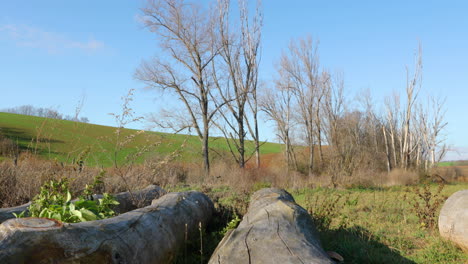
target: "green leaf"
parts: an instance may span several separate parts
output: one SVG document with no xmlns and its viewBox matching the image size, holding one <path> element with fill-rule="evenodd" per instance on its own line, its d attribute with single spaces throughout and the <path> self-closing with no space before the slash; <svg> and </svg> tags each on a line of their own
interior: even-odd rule
<svg viewBox="0 0 468 264">
<path fill-rule="evenodd" d="M 83 218 L 87 221 L 97 220 L 98 218 L 93 212 L 84 208 L 83 208 L 79 210 L 82 214 Z"/>
<path fill-rule="evenodd" d="M 67 195 L 66 202 L 69 202 L 71 199 L 72 198 L 70 193 L 71 192 L 67 191 Z"/>
<path fill-rule="evenodd" d="M 71 214 L 76 216 L 81 219 L 83 218 L 82 212 L 78 210 L 70 210 Z"/>
</svg>

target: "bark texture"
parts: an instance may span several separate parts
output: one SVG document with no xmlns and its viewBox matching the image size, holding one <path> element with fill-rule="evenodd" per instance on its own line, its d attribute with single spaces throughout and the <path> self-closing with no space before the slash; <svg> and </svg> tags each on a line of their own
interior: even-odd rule
<svg viewBox="0 0 468 264">
<path fill-rule="evenodd" d="M 141 207 L 150 205 L 152 200 L 160 197 L 167 192 L 160 187 L 155 185 L 150 185 L 145 188 L 141 190 L 129 192 L 123 192 L 115 194 L 114 196 L 119 203 L 114 209 L 117 214 L 121 214 L 135 209 Z M 15 218 L 14 213 L 18 214 L 28 209 L 31 202 L 24 204 L 19 206 L 7 208 L 0 208 L 0 223 L 12 218 Z M 93 199 L 99 199 L 104 196 L 100 194 L 95 194 L 97 195 L 93 195 Z M 76 199 L 71 202 L 78 200 Z"/>
<path fill-rule="evenodd" d="M 457 192 L 450 196 L 444 204 L 441 210 L 439 217 L 439 231 L 441 236 L 453 242 L 463 249 L 464 251 L 468 252 L 468 190 L 463 190 Z"/>
<path fill-rule="evenodd" d="M 322 248 L 315 228 L 312 219 L 305 209 L 296 204 L 292 196 L 284 190 L 270 188 L 258 191 L 252 195 L 251 202 L 247 213 L 244 217 L 238 228 L 227 234 L 218 246 L 211 258 L 209 263 L 320 263 L 333 263 Z"/>
<path fill-rule="evenodd" d="M 185 242 L 186 235 L 197 234 L 200 222 L 204 227 L 210 218 L 214 209 L 212 202 L 207 196 L 199 192 L 190 191 L 181 193 L 170 193 L 152 202 L 152 205 L 131 211 L 109 219 L 71 224 L 62 223 L 55 220 L 40 218 L 25 218 L 11 219 L 0 225 L 0 263 L 142 263 L 172 263 L 179 249 Z"/>
</svg>

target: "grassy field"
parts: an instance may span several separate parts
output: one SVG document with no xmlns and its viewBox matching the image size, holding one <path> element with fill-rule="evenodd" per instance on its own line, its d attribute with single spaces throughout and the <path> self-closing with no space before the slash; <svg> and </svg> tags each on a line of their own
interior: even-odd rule
<svg viewBox="0 0 468 264">
<path fill-rule="evenodd" d="M 442 167 L 451 166 L 468 166 L 468 162 L 467 160 L 464 160 L 460 161 L 446 161 L 440 162 L 439 161 L 438 166 Z"/>
<path fill-rule="evenodd" d="M 120 163 L 143 147 L 160 142 L 161 143 L 151 147 L 137 160 L 167 155 L 176 151 L 180 152 L 179 160 L 184 161 L 199 161 L 201 153 L 201 143 L 197 136 L 178 135 L 165 133 L 151 132 L 140 133 L 136 130 L 128 129 L 123 129 L 119 140 L 116 135 L 116 128 L 112 127 L 68 121 L 5 113 L 0 113 L 0 133 L 17 143 L 21 149 L 30 151 L 48 159 L 55 159 L 61 162 L 71 162 L 81 159 L 89 166 L 102 166 L 107 167 L 113 164 L 114 156 L 114 151 L 119 143 L 123 143 L 129 139 L 127 143 L 123 144 L 116 158 Z M 212 137 L 209 145 L 213 149 L 211 158 L 216 158 L 216 153 L 223 155 L 227 154 L 228 147 L 224 139 Z M 261 154 L 276 153 L 281 152 L 281 144 L 267 143 L 261 147 Z M 248 141 L 247 147 L 250 152 L 253 148 L 253 143 Z"/>
<path fill-rule="evenodd" d="M 346 263 L 467 263 L 468 255 L 448 242 L 441 240 L 437 230 L 437 225 L 432 229 L 425 227 L 416 215 L 414 203 L 423 204 L 416 194 L 418 188 L 422 186 L 412 186 L 410 187 L 395 187 L 380 189 L 352 189 L 344 190 L 322 189 L 309 189 L 292 192 L 297 202 L 319 218 L 327 217 L 331 220 L 329 225 L 322 229 L 320 233 L 324 248 L 331 251 L 336 251 L 344 257 Z M 441 193 L 442 196 L 447 197 L 459 190 L 468 189 L 468 184 L 451 184 L 445 186 Z M 433 194 L 437 193 L 438 185 L 431 185 L 430 189 Z M 441 205 L 435 207 L 436 220 L 440 211 Z M 333 212 L 328 213 L 326 208 L 330 208 Z"/>
<path fill-rule="evenodd" d="M 436 226 L 432 228 L 424 227 L 414 211 L 414 202 L 421 202 L 416 193 L 417 189 L 421 189 L 423 185 L 402 187 L 345 189 L 309 188 L 290 190 L 297 203 L 308 210 L 314 216 L 324 250 L 338 252 L 345 259 L 344 263 L 374 263 L 378 264 L 389 263 L 417 263 L 432 264 L 436 263 L 455 264 L 468 263 L 468 254 L 447 241 L 440 238 Z M 222 213 L 217 213 L 218 221 L 203 234 L 204 244 L 204 255 L 200 256 L 199 241 L 193 244 L 189 256 L 180 256 L 178 263 L 200 263 L 201 257 L 206 262 L 223 236 L 219 232 L 227 225 L 229 218 L 220 225 L 219 218 Z M 195 187 L 195 189 L 204 190 L 215 202 L 219 208 L 230 208 L 234 211 L 245 213 L 248 204 L 249 194 L 243 193 L 237 193 L 228 187 L 220 187 L 207 190 L 202 187 Z M 468 183 L 446 185 L 442 190 L 441 195 L 444 199 L 459 190 L 468 189 Z M 430 192 L 435 196 L 439 185 L 429 185 Z M 174 191 L 193 189 L 193 185 L 180 188 L 175 188 Z M 442 205 L 436 207 L 436 220 Z M 257 188 L 265 187 L 261 184 L 257 184 Z"/>
</svg>

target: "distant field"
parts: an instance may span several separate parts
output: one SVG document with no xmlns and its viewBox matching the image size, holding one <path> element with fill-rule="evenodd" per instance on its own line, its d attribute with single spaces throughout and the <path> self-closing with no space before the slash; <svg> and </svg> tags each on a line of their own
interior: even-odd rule
<svg viewBox="0 0 468 264">
<path fill-rule="evenodd" d="M 464 160 L 460 161 L 449 161 L 439 162 L 438 165 L 442 167 L 447 166 L 468 166 L 468 160 Z"/>
<path fill-rule="evenodd" d="M 113 155 L 117 140 L 114 127 L 105 126 L 68 121 L 5 113 L 0 113 L 0 133 L 17 143 L 21 149 L 30 151 L 48 159 L 55 159 L 62 162 L 72 162 L 82 156 L 86 164 L 90 166 L 102 166 L 107 167 L 112 165 Z M 178 159 L 185 161 L 194 162 L 200 160 L 201 143 L 197 136 L 178 135 L 166 133 L 148 132 L 137 134 L 138 130 L 128 129 L 123 129 L 122 138 L 135 135 L 116 157 L 119 162 L 124 161 L 126 157 L 135 153 L 141 148 L 157 142 L 162 142 L 137 160 L 141 161 L 145 158 L 163 156 L 180 149 L 180 155 Z M 214 150 L 211 157 L 216 157 L 216 152 L 227 155 L 228 147 L 223 138 L 211 138 L 210 147 Z M 261 147 L 261 154 L 277 153 L 281 152 L 281 144 L 267 143 Z M 253 148 L 253 143 L 248 141 L 247 147 L 250 152 Z M 182 147 L 183 142 L 187 143 Z"/>
</svg>

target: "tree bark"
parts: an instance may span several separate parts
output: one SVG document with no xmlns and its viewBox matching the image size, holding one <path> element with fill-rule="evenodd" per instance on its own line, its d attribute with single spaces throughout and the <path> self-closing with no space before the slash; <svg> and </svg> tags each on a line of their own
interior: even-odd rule
<svg viewBox="0 0 468 264">
<path fill-rule="evenodd" d="M 295 203 L 293 197 L 284 190 L 271 188 L 258 191 L 252 195 L 251 201 L 248 212 L 244 217 L 238 228 L 226 234 L 209 261 L 210 264 L 231 263 L 333 263 L 322 248 L 318 236 L 311 218 L 307 211 Z"/>
<path fill-rule="evenodd" d="M 386 130 L 385 126 L 382 126 L 384 141 L 386 154 L 387 162 L 387 169 L 388 173 L 390 173 L 392 169 L 391 164 L 391 156 L 388 144 L 388 138 L 387 140 Z"/>
<path fill-rule="evenodd" d="M 191 191 L 179 193 L 170 193 L 157 200 L 153 200 L 152 205 L 129 212 L 109 219 L 71 224 L 62 223 L 55 220 L 40 218 L 23 218 L 11 219 L 0 225 L 0 263 L 144 263 L 173 263 L 178 251 L 186 241 L 186 236 L 191 237 L 198 233 L 199 225 L 205 226 L 212 214 L 214 209 L 213 204 L 207 196 L 199 192 Z"/>
<path fill-rule="evenodd" d="M 441 210 L 439 217 L 439 229 L 440 235 L 444 238 L 449 240 L 453 242 L 463 249 L 464 251 L 468 252 L 468 190 L 463 190 L 457 192 L 450 196 L 444 204 Z"/>
<path fill-rule="evenodd" d="M 150 205 L 152 200 L 160 197 L 167 192 L 160 187 L 155 185 L 150 185 L 145 188 L 141 190 L 129 192 L 123 192 L 115 194 L 114 196 L 119 203 L 113 210 L 118 214 L 124 213 L 133 210 L 137 208 L 146 206 Z M 18 214 L 22 212 L 27 210 L 31 202 L 24 204 L 19 206 L 7 208 L 0 208 L 0 223 L 15 217 L 12 213 Z M 93 195 L 93 199 L 98 199 L 102 198 L 102 195 Z"/>
</svg>

